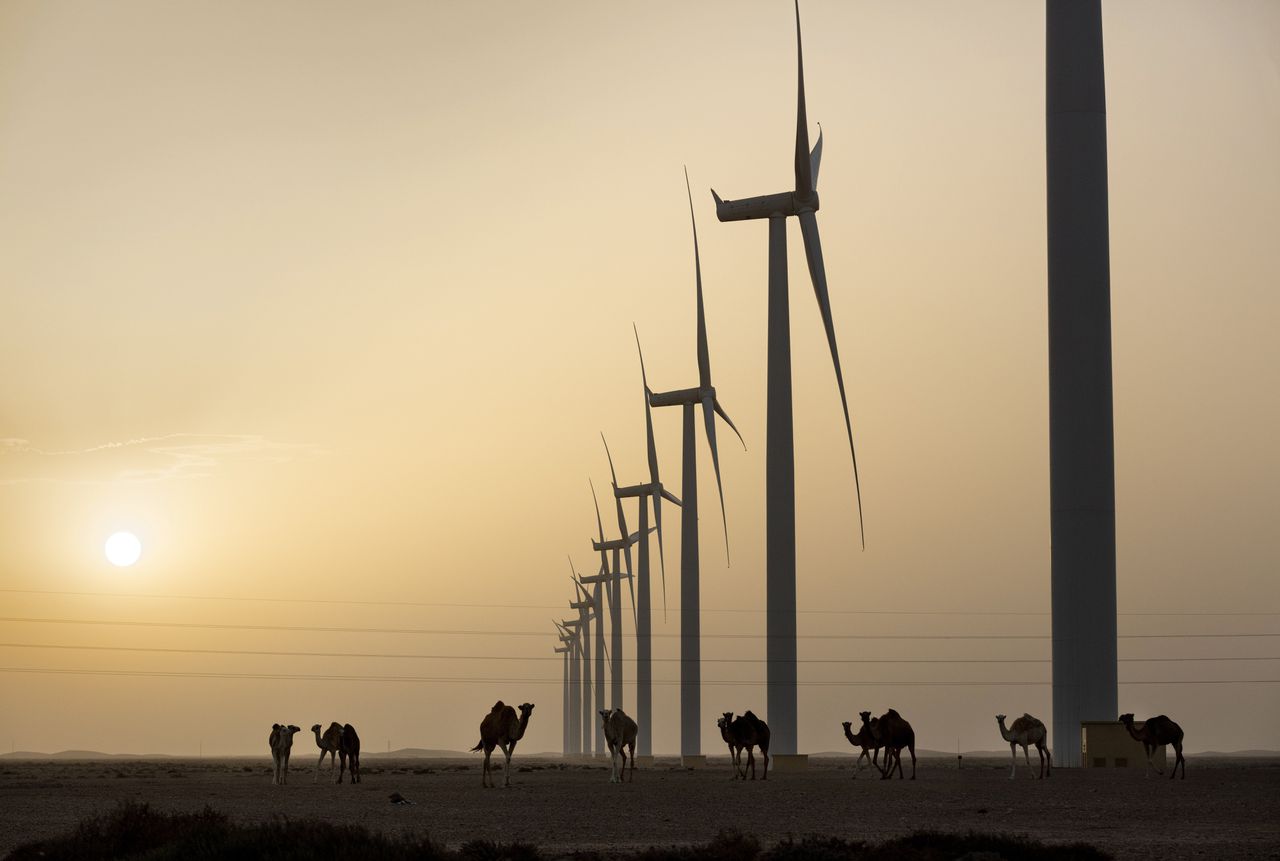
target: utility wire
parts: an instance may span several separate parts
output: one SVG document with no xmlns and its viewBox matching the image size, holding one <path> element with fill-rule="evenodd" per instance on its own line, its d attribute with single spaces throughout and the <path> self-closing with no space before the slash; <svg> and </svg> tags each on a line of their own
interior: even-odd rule
<svg viewBox="0 0 1280 861">
<path fill-rule="evenodd" d="M 560 678 L 486 678 L 464 677 L 379 676 L 316 674 L 208 673 L 185 671 L 153 671 L 105 670 L 16 667 L 0 667 L 0 673 L 177 678 L 257 680 L 398 683 L 529 684 L 562 685 L 564 680 Z M 1001 686 L 1050 686 L 1051 681 L 1021 680 L 974 681 L 891 681 L 796 682 L 799 686 L 816 687 L 978 687 Z M 1119 680 L 1120 685 L 1177 685 L 1280 684 L 1280 679 L 1244 679 L 1240 680 L 1200 679 L 1194 680 Z M 703 686 L 767 686 L 768 682 L 755 680 L 703 680 Z M 653 680 L 654 685 L 679 685 L 681 680 Z"/>
<path fill-rule="evenodd" d="M 552 655 L 459 655 L 439 654 L 330 652 L 142 647 L 17 643 L 0 643 L 0 648 L 119 652 L 161 654 L 194 654 L 224 656 L 310 657 L 317 658 L 458 660 L 562 662 L 563 658 Z M 821 664 L 1051 664 L 1051 659 L 1003 658 L 797 658 L 798 663 Z M 1191 657 L 1119 658 L 1120 663 L 1271 661 L 1280 661 L 1280 656 L 1258 656 L 1236 657 L 1215 656 L 1211 657 Z M 764 658 L 701 658 L 702 663 L 760 663 Z M 653 657 L 652 662 L 679 663 L 682 659 L 678 657 Z M 626 663 L 637 663 L 638 657 L 623 657 Z"/>
<path fill-rule="evenodd" d="M 508 609 L 565 611 L 567 605 L 553 605 L 497 603 L 391 601 L 266 597 L 196 595 L 148 593 L 126 593 L 0 588 L 0 594 L 20 594 L 77 597 L 131 598 L 140 599 L 332 605 L 341 606 L 374 606 L 425 607 L 459 609 Z M 991 616 L 1046 617 L 1052 615 L 1044 611 L 992 610 L 897 610 L 875 609 L 797 609 L 798 614 L 831 615 L 946 616 Z M 1184 610 L 1180 611 L 1119 611 L 1119 616 L 1196 616 L 1219 617 L 1244 616 L 1280 616 L 1280 611 L 1222 611 Z M 765 614 L 767 610 L 740 608 L 703 608 L 701 613 Z M 668 612 L 679 613 L 679 607 L 668 607 Z"/>
<path fill-rule="evenodd" d="M 406 628 L 380 628 L 325 626 L 305 626 L 113 620 L 16 617 L 0 617 L 0 623 L 14 623 L 217 630 L 235 630 L 422 635 L 497 636 L 548 638 L 552 635 L 550 631 Z M 1048 634 L 800 634 L 793 637 L 799 640 L 851 640 L 860 641 L 885 640 L 1051 640 Z M 1280 637 L 1280 632 L 1233 632 L 1217 633 L 1120 634 L 1117 639 L 1227 639 Z M 762 633 L 702 633 L 701 639 L 765 639 L 769 635 Z M 652 633 L 654 638 L 680 638 L 679 633 Z"/>
</svg>

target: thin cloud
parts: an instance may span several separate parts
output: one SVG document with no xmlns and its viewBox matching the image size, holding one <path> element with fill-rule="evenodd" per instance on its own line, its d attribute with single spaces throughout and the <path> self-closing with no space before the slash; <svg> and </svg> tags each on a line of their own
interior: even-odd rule
<svg viewBox="0 0 1280 861">
<path fill-rule="evenodd" d="M 166 435 L 108 442 L 80 449 L 42 449 L 21 438 L 0 438 L 0 486 L 39 482 L 58 483 L 143 483 L 209 477 L 234 464 L 278 464 L 322 454 L 323 450 L 315 445 L 272 441 L 260 435 L 175 433 Z"/>
</svg>

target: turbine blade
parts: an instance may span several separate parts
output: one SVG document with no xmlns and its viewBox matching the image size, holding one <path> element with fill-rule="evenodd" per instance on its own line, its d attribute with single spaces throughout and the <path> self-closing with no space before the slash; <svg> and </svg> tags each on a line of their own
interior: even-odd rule
<svg viewBox="0 0 1280 861">
<path fill-rule="evenodd" d="M 798 78 L 798 103 L 795 160 L 796 194 L 801 197 L 807 197 L 814 189 L 815 180 L 810 159 L 810 152 L 808 140 L 806 104 L 805 96 L 802 49 L 798 0 L 796 0 L 795 6 L 797 38 Z"/>
<path fill-rule="evenodd" d="M 647 457 L 650 474 L 650 481 L 656 485 L 660 482 L 650 400 L 651 392 L 647 384 L 642 350 L 640 344 L 638 332 L 632 324 L 635 331 L 638 353 L 639 353 L 644 391 L 646 430 Z"/>
<path fill-rule="evenodd" d="M 843 411 L 854 470 L 861 541 L 865 551 L 865 536 L 858 470 L 845 389 L 834 329 L 821 246 L 815 213 L 811 212 L 800 213 L 799 217 L 808 265 L 833 361 Z"/>
<path fill-rule="evenodd" d="M 634 577 L 628 574 L 628 581 L 633 611 L 633 623 L 638 630 L 638 611 L 635 593 Z"/>
<path fill-rule="evenodd" d="M 658 539 L 664 614 L 664 623 L 667 618 L 667 605 L 665 579 L 665 556 L 663 542 L 661 511 L 661 498 L 667 493 L 663 491 L 653 497 L 653 504 L 655 524 Z"/>
<path fill-rule="evenodd" d="M 699 373 L 699 386 L 708 389 L 711 385 L 711 374 L 709 360 L 709 350 L 707 340 L 704 307 L 696 224 L 688 177 L 686 167 L 685 172 L 686 184 L 689 201 L 693 234 L 695 257 L 695 265 L 697 317 L 697 357 Z"/>
<path fill-rule="evenodd" d="M 733 422 L 720 404 L 717 398 L 714 403 L 715 412 L 726 422 L 735 433 L 739 439 L 745 451 L 747 450 L 744 440 Z"/>
<path fill-rule="evenodd" d="M 821 124 L 818 122 L 819 136 L 810 155 L 810 159 L 813 185 L 815 190 L 817 185 L 822 153 L 822 131 Z"/>
<path fill-rule="evenodd" d="M 594 505 L 597 517 L 600 543 L 603 543 L 605 539 L 604 537 L 602 521 L 593 482 L 589 478 L 589 484 L 591 487 Z"/>
<path fill-rule="evenodd" d="M 682 506 L 682 502 L 679 497 L 677 497 L 669 491 L 664 488 L 661 492 L 661 496 L 674 504 L 678 506 Z"/>
<path fill-rule="evenodd" d="M 729 565 L 729 549 L 727 533 L 727 520 L 726 516 L 716 440 L 714 418 L 715 414 L 712 397 L 705 397 L 702 402 L 708 443 L 711 451 L 713 464 L 722 512 L 722 521 L 724 530 L 726 550 L 726 564 Z"/>
</svg>

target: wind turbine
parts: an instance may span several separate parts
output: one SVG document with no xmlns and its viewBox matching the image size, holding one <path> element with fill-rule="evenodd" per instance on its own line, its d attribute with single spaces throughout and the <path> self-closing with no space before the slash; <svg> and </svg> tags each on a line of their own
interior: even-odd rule
<svg viewBox="0 0 1280 861">
<path fill-rule="evenodd" d="M 699 381 L 696 387 L 659 393 L 647 393 L 651 407 L 680 406 L 683 413 L 683 432 L 680 614 L 681 678 L 681 757 L 700 757 L 701 720 L 700 715 L 700 615 L 699 552 L 697 514 L 697 455 L 695 433 L 695 413 L 701 405 L 718 488 L 728 558 L 727 526 L 715 431 L 715 415 L 719 415 L 742 441 L 741 435 L 719 402 L 711 378 L 696 225 L 686 169 L 685 175 L 694 239 L 696 299 L 696 346 Z"/>
<path fill-rule="evenodd" d="M 652 644 L 650 594 L 649 522 L 648 517 L 650 499 L 653 505 L 663 583 L 664 614 L 666 605 L 665 568 L 662 533 L 661 502 L 663 498 L 677 505 L 681 504 L 679 498 L 664 489 L 659 477 L 651 410 L 648 399 L 650 393 L 644 373 L 643 358 L 641 353 L 642 381 L 644 385 L 648 463 L 650 476 L 648 483 L 619 487 L 611 457 L 608 453 L 614 497 L 621 513 L 621 499 L 636 498 L 639 504 L 639 536 L 635 603 L 637 652 L 636 682 L 637 688 L 636 716 L 638 725 L 638 756 L 652 758 Z M 620 528 L 625 530 L 625 521 L 620 520 Z"/>
<path fill-rule="evenodd" d="M 623 708 L 623 641 L 621 603 L 621 579 L 627 579 L 632 595 L 633 613 L 638 622 L 638 614 L 635 608 L 634 579 L 632 573 L 630 547 L 639 540 L 639 533 L 628 534 L 621 500 L 615 500 L 620 538 L 605 540 L 602 521 L 593 483 L 590 483 L 596 512 L 600 539 L 592 541 L 593 549 L 601 553 L 601 568 L 597 575 L 578 578 L 584 583 L 604 584 L 610 607 L 610 624 L 612 644 L 610 690 L 611 709 Z M 621 564 L 625 560 L 625 570 Z M 612 553 L 612 566 L 609 558 Z M 605 447 L 608 454 L 607 441 Z"/>
<path fill-rule="evenodd" d="M 767 703 L 773 752 L 784 756 L 797 754 L 797 720 L 795 520 L 794 461 L 786 228 L 786 218 L 794 216 L 799 219 L 809 271 L 835 370 L 853 464 L 861 541 L 865 549 L 859 481 L 846 395 L 833 324 L 816 215 L 819 205 L 816 187 L 822 151 L 821 128 L 817 144 L 809 151 L 798 0 L 795 4 L 798 69 L 798 100 L 795 154 L 795 190 L 739 200 L 723 200 L 712 190 L 719 221 L 769 219 L 766 498 L 767 663 Z"/>
<path fill-rule="evenodd" d="M 572 578 L 578 600 L 569 603 L 570 608 L 578 610 L 578 629 L 581 633 L 580 646 L 582 657 L 582 690 L 581 713 L 582 752 L 588 756 L 593 752 L 592 734 L 595 723 L 593 716 L 603 709 L 604 652 L 602 615 L 599 584 L 596 585 L 594 597 L 583 585 L 570 559 Z M 591 649 L 591 620 L 597 621 L 596 646 L 595 684 L 592 686 Z M 602 734 L 597 733 L 597 748 L 602 748 L 604 741 Z M 590 692 L 594 686 L 596 702 L 594 712 Z"/>
<path fill-rule="evenodd" d="M 562 751 L 565 758 L 577 753 L 576 746 L 581 740 L 576 731 L 579 706 L 578 669 L 576 635 L 568 635 L 558 624 L 560 646 L 554 647 L 554 653 L 563 654 L 563 736 Z"/>
</svg>

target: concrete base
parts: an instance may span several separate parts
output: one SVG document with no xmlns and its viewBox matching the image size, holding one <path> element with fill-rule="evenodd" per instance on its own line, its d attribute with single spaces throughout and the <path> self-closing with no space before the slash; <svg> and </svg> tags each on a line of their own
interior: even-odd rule
<svg viewBox="0 0 1280 861">
<path fill-rule="evenodd" d="M 681 767 L 688 768 L 705 768 L 707 764 L 707 757 L 704 755 L 681 755 Z"/>
<path fill-rule="evenodd" d="M 634 757 L 636 767 L 641 768 L 653 767 L 656 758 L 652 755 L 638 755 Z"/>
<path fill-rule="evenodd" d="M 802 772 L 808 770 L 808 755 L 802 754 L 786 755 L 773 753 L 770 757 L 770 772 L 786 773 L 791 772 Z"/>
</svg>

